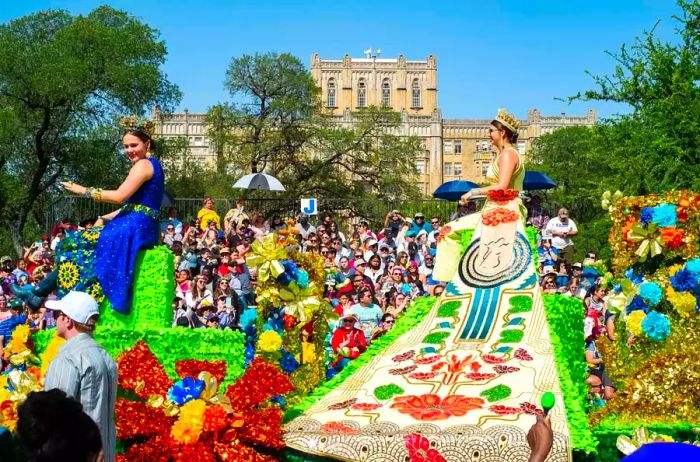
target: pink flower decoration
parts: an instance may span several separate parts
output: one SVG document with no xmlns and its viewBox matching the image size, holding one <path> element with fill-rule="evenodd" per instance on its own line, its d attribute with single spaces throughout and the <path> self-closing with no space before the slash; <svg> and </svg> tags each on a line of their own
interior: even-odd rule
<svg viewBox="0 0 700 462">
<path fill-rule="evenodd" d="M 405 361 L 411 359 L 415 356 L 415 352 L 414 350 L 410 350 L 406 352 L 395 356 L 391 359 L 395 362 L 400 362 Z"/>
<path fill-rule="evenodd" d="M 532 356 L 530 356 L 526 350 L 522 348 L 520 348 L 516 350 L 514 355 L 516 359 L 527 361 L 531 361 L 533 360 Z"/>
<path fill-rule="evenodd" d="M 425 437 L 416 433 L 410 434 L 404 437 L 406 447 L 409 453 L 409 458 L 410 462 L 447 462 L 445 458 L 435 449 L 431 448 L 430 441 Z"/>
<path fill-rule="evenodd" d="M 518 367 L 514 367 L 502 365 L 497 365 L 493 367 L 493 370 L 499 374 L 503 374 L 516 372 L 520 370 Z"/>
</svg>

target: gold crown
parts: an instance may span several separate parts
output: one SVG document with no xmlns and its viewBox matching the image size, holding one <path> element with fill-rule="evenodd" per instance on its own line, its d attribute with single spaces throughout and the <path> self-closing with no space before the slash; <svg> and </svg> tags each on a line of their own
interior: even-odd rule
<svg viewBox="0 0 700 462">
<path fill-rule="evenodd" d="M 505 108 L 499 108 L 499 110 L 495 120 L 499 122 L 505 126 L 515 134 L 517 134 L 519 129 L 521 125 L 521 122 L 511 114 L 506 111 Z"/>
<path fill-rule="evenodd" d="M 120 128 L 124 130 L 133 130 L 140 131 L 152 138 L 155 132 L 156 125 L 154 121 L 147 119 L 142 119 L 134 115 L 135 116 L 122 117 L 120 120 Z"/>
</svg>

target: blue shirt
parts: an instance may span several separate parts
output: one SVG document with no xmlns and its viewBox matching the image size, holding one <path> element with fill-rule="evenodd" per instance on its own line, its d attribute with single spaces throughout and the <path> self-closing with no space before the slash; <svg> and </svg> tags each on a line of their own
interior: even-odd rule
<svg viewBox="0 0 700 462">
<path fill-rule="evenodd" d="M 371 333 L 373 329 L 379 326 L 383 315 L 381 308 L 377 304 L 372 304 L 368 307 L 364 307 L 358 303 L 351 307 L 350 312 L 358 316 L 360 323 L 360 327 L 363 331 L 367 340 L 371 339 Z"/>
</svg>

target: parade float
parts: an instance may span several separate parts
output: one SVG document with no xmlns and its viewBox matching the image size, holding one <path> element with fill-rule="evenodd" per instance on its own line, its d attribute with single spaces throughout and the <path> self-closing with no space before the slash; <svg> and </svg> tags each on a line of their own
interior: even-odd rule
<svg viewBox="0 0 700 462">
<path fill-rule="evenodd" d="M 427 298 L 413 302 L 392 330 L 372 343 L 367 351 L 338 374 L 328 373 L 333 356 L 326 348 L 330 323 L 336 316 L 322 294 L 327 274 L 320 256 L 300 252 L 295 234 L 273 234 L 254 244 L 247 263 L 258 272 L 257 307 L 242 313 L 242 331 L 172 328 L 173 256 L 164 246 L 143 252 L 137 262 L 132 315 L 125 317 L 101 304 L 102 319 L 94 336 L 118 362 L 120 392 L 116 407 L 119 460 L 249 460 L 253 461 L 302 460 L 527 460 L 529 452 L 525 436 L 545 392 L 553 392 L 557 400 L 551 412 L 556 444 L 549 460 L 617 460 L 641 444 L 655 440 L 693 441 L 700 420 L 697 387 L 700 370 L 696 360 L 700 345 L 697 335 L 700 262 L 697 258 L 700 197 L 684 191 L 637 198 L 608 195 L 603 200 L 612 217 L 611 244 L 615 252 L 610 275 L 598 266 L 598 272 L 613 290 L 610 303 L 618 309 L 617 342 L 601 341 L 599 346 L 619 395 L 597 408 L 586 387 L 583 308 L 579 300 L 556 295 L 541 295 L 537 285 L 535 233 L 508 219 L 508 213 L 490 214 L 481 229 L 444 230 L 442 237 L 459 243 L 461 267 L 441 299 Z M 0 376 L 0 423 L 12 431 L 18 403 L 31 391 L 40 388 L 42 376 L 61 343 L 49 330 L 30 335 L 28 328 L 19 326 L 5 351 L 13 365 Z M 505 272 L 486 274 L 474 264 L 479 242 L 495 231 L 483 228 L 502 225 L 517 226 L 513 264 Z"/>
</svg>

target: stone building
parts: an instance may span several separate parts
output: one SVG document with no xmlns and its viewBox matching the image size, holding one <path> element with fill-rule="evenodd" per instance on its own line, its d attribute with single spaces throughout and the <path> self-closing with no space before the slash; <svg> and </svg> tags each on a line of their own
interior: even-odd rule
<svg viewBox="0 0 700 462">
<path fill-rule="evenodd" d="M 342 59 L 323 59 L 316 53 L 312 54 L 310 73 L 321 89 L 322 104 L 338 124 L 352 124 L 352 112 L 370 105 L 388 105 L 401 114 L 400 135 L 418 136 L 424 149 L 415 162 L 419 177 L 419 189 L 428 195 L 443 182 L 458 179 L 465 179 L 479 183 L 484 181 L 485 174 L 494 156 L 489 141 L 488 129 L 491 119 L 443 119 L 438 105 L 437 58 L 431 54 L 424 60 L 408 60 L 402 55 L 389 59 L 380 57 L 368 49 L 364 58 L 353 58 L 346 54 Z M 159 136 L 186 136 L 190 141 L 192 160 L 201 164 L 213 163 L 215 155 L 206 136 L 202 114 L 191 114 L 186 110 L 158 121 Z M 586 115 L 574 116 L 565 114 L 542 116 L 537 109 L 530 109 L 522 124 L 519 135 L 519 151 L 525 154 L 535 138 L 564 126 L 593 126 L 596 122 L 596 112 L 591 108 Z"/>
</svg>

